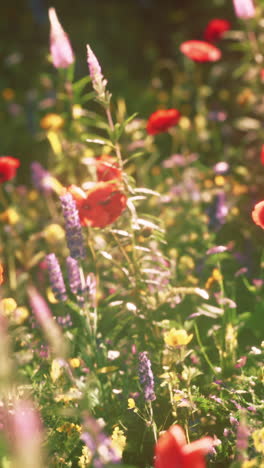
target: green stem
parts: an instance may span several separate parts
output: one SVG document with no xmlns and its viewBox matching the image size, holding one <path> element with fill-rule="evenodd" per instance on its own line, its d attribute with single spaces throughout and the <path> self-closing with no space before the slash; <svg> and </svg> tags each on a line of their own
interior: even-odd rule
<svg viewBox="0 0 264 468">
<path fill-rule="evenodd" d="M 154 420 L 153 410 L 152 403 L 151 401 L 148 402 L 148 406 L 150 417 L 150 422 L 152 427 L 155 443 L 157 442 L 157 428 L 156 424 Z"/>
<path fill-rule="evenodd" d="M 10 288 L 12 291 L 16 290 L 17 286 L 16 271 L 14 255 L 14 253 L 9 247 L 8 252 L 8 265 L 9 283 Z"/>
<path fill-rule="evenodd" d="M 0 203 L 4 206 L 2 207 L 7 208 L 8 206 L 8 201 L 7 201 L 5 196 L 4 193 L 2 185 L 0 183 Z"/>
<path fill-rule="evenodd" d="M 117 235 L 112 231 L 111 233 L 115 240 L 120 250 L 124 256 L 128 264 L 131 269 L 131 273 L 136 275 L 136 272 L 135 267 L 131 261 L 131 260 L 128 255 L 120 241 Z"/>
<path fill-rule="evenodd" d="M 196 338 L 201 350 L 202 354 L 203 354 L 204 358 L 211 369 L 215 374 L 215 369 L 206 352 L 203 344 L 201 340 L 201 339 L 198 327 L 196 322 L 194 322 L 194 327 L 196 335 Z"/>
<path fill-rule="evenodd" d="M 114 146 L 120 169 L 123 170 L 123 164 L 122 157 L 119 144 L 118 143 L 114 143 Z M 106 114 L 110 129 L 113 131 L 114 131 L 114 124 L 109 105 L 106 109 Z"/>
</svg>

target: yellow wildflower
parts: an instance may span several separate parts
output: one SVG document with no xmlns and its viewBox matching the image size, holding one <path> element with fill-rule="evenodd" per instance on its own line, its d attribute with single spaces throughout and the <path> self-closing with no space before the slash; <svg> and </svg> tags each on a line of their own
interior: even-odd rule
<svg viewBox="0 0 264 468">
<path fill-rule="evenodd" d="M 81 432 L 81 426 L 74 424 L 75 423 L 66 422 L 61 426 L 56 429 L 59 433 L 66 432 L 67 434 L 71 434 L 74 431 Z"/>
<path fill-rule="evenodd" d="M 184 255 L 180 257 L 179 264 L 179 268 L 185 270 L 187 269 L 190 270 L 194 269 L 195 265 L 194 261 L 191 256 L 186 255 Z"/>
<path fill-rule="evenodd" d="M 112 445 L 120 457 L 121 457 L 125 447 L 126 443 L 126 436 L 124 435 L 124 431 L 123 431 L 118 427 L 120 426 L 116 426 L 114 429 L 114 430 L 111 437 L 112 441 Z"/>
<path fill-rule="evenodd" d="M 85 112 L 79 104 L 76 104 L 72 106 L 72 115 L 74 119 L 79 119 L 81 117 L 85 114 Z"/>
<path fill-rule="evenodd" d="M 216 282 L 221 283 L 222 279 L 222 275 L 218 268 L 214 268 L 212 274 L 208 279 L 205 285 L 206 290 L 207 289 L 211 289 L 209 288 Z"/>
<path fill-rule="evenodd" d="M 216 185 L 219 186 L 224 186 L 226 181 L 224 177 L 222 175 L 218 175 L 216 176 L 215 176 L 214 180 Z"/>
<path fill-rule="evenodd" d="M 180 401 L 184 398 L 185 394 L 184 396 L 183 392 L 175 394 L 173 396 L 173 402 L 177 403 L 178 402 Z"/>
<path fill-rule="evenodd" d="M 61 360 L 59 359 L 55 359 L 52 361 L 50 374 L 53 383 L 57 381 L 61 376 L 63 372 L 63 365 Z"/>
<path fill-rule="evenodd" d="M 82 393 L 76 388 L 71 387 L 67 393 L 63 394 L 59 394 L 54 398 L 56 402 L 63 402 L 67 404 L 68 403 L 75 400 L 79 400 L 82 396 Z"/>
<path fill-rule="evenodd" d="M 79 468 L 85 468 L 89 467 L 92 460 L 92 453 L 85 444 L 82 449 L 82 454 L 80 458 L 79 459 L 78 464 Z"/>
<path fill-rule="evenodd" d="M 48 300 L 50 303 L 54 304 L 59 302 L 55 297 L 55 296 L 52 290 L 50 289 L 52 288 L 47 288 L 46 293 Z"/>
<path fill-rule="evenodd" d="M 239 215 L 239 211 L 240 212 L 238 208 L 239 207 L 232 207 L 230 211 L 230 213 L 234 216 L 235 216 Z"/>
<path fill-rule="evenodd" d="M 195 116 L 194 121 L 195 125 L 198 130 L 204 130 L 202 129 L 206 128 L 207 121 L 203 115 L 199 114 Z"/>
<path fill-rule="evenodd" d="M 59 115 L 55 113 L 50 113 L 46 115 L 41 119 L 40 124 L 41 128 L 47 130 L 47 129 L 56 130 L 54 131 L 58 130 L 63 127 L 64 123 L 64 119 Z"/>
<path fill-rule="evenodd" d="M 128 401 L 128 409 L 132 409 L 136 408 L 135 400 L 133 398 L 129 398 Z"/>
<path fill-rule="evenodd" d="M 57 224 L 54 223 L 49 225 L 44 229 L 43 234 L 46 241 L 50 244 L 55 244 L 60 242 L 64 240 L 65 238 L 65 232 L 61 226 Z"/>
<path fill-rule="evenodd" d="M 38 199 L 39 195 L 37 191 L 35 190 L 30 190 L 28 193 L 28 199 L 31 201 L 36 201 Z"/>
<path fill-rule="evenodd" d="M 194 334 L 188 335 L 186 331 L 182 329 L 178 330 L 177 331 L 174 327 L 168 332 L 166 332 L 164 336 L 164 340 L 167 345 L 171 347 L 177 347 L 187 345 L 192 339 Z"/>
<path fill-rule="evenodd" d="M 71 358 L 73 359 L 69 359 L 69 363 L 72 368 L 76 368 L 80 367 L 81 363 L 81 360 L 78 358 Z"/>
<path fill-rule="evenodd" d="M 5 298 L 0 301 L 0 310 L 3 315 L 7 317 L 11 315 L 15 310 L 17 308 L 17 304 L 15 300 L 12 298 Z"/>
<path fill-rule="evenodd" d="M 259 452 L 263 454 L 264 454 L 264 427 L 261 429 L 257 430 L 253 432 L 252 436 L 254 444 L 255 449 Z"/>
<path fill-rule="evenodd" d="M 247 460 L 242 463 L 241 468 L 249 468 L 256 467 L 256 463 L 257 459 L 253 459 L 251 460 Z"/>
<path fill-rule="evenodd" d="M 2 468 L 11 468 L 12 464 L 11 466 L 11 462 L 7 457 L 3 457 L 1 461 L 2 463 Z"/>
<path fill-rule="evenodd" d="M 16 225 L 20 218 L 16 210 L 13 208 L 8 208 L 8 209 L 1 213 L 0 216 L 0 220 L 10 225 Z"/>
<path fill-rule="evenodd" d="M 242 106 L 247 104 L 252 103 L 257 99 L 250 88 L 244 88 L 241 93 L 237 96 L 237 103 Z"/>
<path fill-rule="evenodd" d="M 191 123 L 189 118 L 184 116 L 182 117 L 181 117 L 178 124 L 180 128 L 184 130 L 188 130 L 191 126 Z"/>
</svg>

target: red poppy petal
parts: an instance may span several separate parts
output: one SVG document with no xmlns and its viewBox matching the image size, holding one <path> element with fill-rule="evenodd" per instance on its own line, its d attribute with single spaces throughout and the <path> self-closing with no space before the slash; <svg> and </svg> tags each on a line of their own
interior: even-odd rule
<svg viewBox="0 0 264 468">
<path fill-rule="evenodd" d="M 206 62 L 208 61 L 212 62 L 217 61 L 221 58 L 221 51 L 213 45 L 203 41 L 194 40 L 190 40 L 185 42 L 181 44 L 180 49 L 181 52 L 191 59 L 198 62 Z"/>
<path fill-rule="evenodd" d="M 255 223 L 263 229 L 264 229 L 264 201 L 262 201 L 257 204 L 256 204 L 252 213 L 252 218 Z"/>
</svg>

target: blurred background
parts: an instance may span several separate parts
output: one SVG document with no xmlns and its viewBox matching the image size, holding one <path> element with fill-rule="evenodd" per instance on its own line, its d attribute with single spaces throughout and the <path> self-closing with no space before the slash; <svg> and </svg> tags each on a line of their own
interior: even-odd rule
<svg viewBox="0 0 264 468">
<path fill-rule="evenodd" d="M 227 0 L 160 0 L 26 0 L 10 0 L 2 4 L 0 20 L 1 38 L 1 64 L 0 87 L 1 98 L 0 121 L 1 153 L 31 158 L 30 153 L 35 151 L 36 140 L 35 135 L 38 128 L 38 119 L 36 111 L 37 101 L 36 90 L 39 86 L 41 74 L 56 75 L 56 71 L 48 59 L 49 49 L 49 35 L 48 8 L 54 5 L 62 25 L 70 37 L 76 57 L 76 80 L 87 73 L 85 44 L 89 43 L 99 59 L 109 83 L 109 87 L 115 98 L 123 97 L 126 101 L 128 114 L 136 112 L 145 119 L 156 106 L 156 100 L 149 86 L 153 78 L 153 74 L 159 60 L 180 60 L 179 45 L 184 39 L 202 39 L 202 33 L 208 21 L 215 17 L 225 18 L 235 22 L 231 1 Z M 37 144 L 37 151 L 41 151 L 41 147 Z M 9 94 L 5 89 L 12 90 Z M 6 104 L 10 105 L 8 112 Z"/>
</svg>

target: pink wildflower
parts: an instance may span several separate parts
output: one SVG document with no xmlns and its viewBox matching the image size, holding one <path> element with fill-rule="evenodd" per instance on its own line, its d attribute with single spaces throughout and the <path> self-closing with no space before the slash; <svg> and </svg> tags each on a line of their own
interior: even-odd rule
<svg viewBox="0 0 264 468">
<path fill-rule="evenodd" d="M 52 314 L 48 306 L 48 305 L 44 299 L 32 285 L 28 289 L 29 301 L 33 312 L 36 318 L 44 332 L 55 355 L 62 357 L 66 353 L 65 344 L 60 329 L 53 319 Z"/>
<path fill-rule="evenodd" d="M 68 36 L 63 29 L 58 19 L 55 8 L 49 8 L 50 32 L 50 52 L 52 57 L 52 61 L 55 68 L 67 68 L 73 63 L 75 59 L 73 51 Z"/>
<path fill-rule="evenodd" d="M 104 77 L 101 70 L 101 67 L 97 59 L 90 46 L 88 44 L 87 46 L 87 60 L 89 71 L 91 77 L 92 83 L 94 89 L 97 94 L 97 96 L 100 101 L 105 103 L 109 103 L 111 96 L 106 90 L 107 81 Z"/>
<path fill-rule="evenodd" d="M 43 468 L 44 466 L 42 460 L 41 450 L 42 440 L 42 429 L 40 419 L 38 414 L 30 401 L 20 400 L 14 403 L 13 411 L 8 416 L 9 433 L 12 450 L 14 453 L 14 466 L 17 468 Z"/>
<path fill-rule="evenodd" d="M 252 0 L 233 0 L 233 4 L 235 12 L 235 13 L 238 18 L 245 19 L 251 18 L 255 16 L 255 7 Z"/>
</svg>

